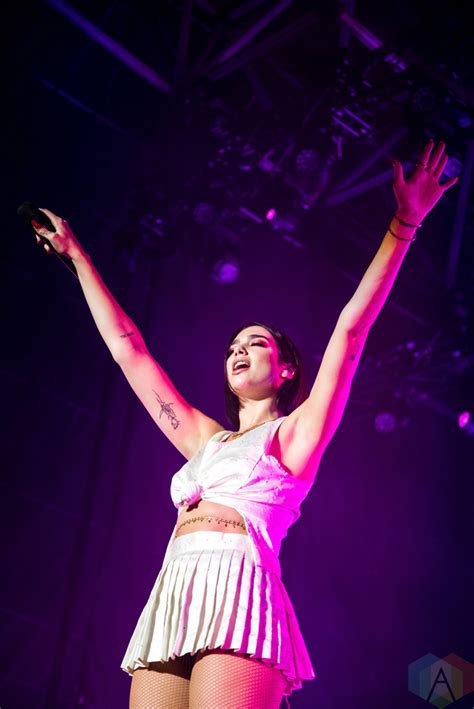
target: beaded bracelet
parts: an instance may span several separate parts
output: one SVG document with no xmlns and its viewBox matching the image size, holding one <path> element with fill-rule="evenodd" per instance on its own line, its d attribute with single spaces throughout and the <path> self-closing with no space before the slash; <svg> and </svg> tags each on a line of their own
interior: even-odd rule
<svg viewBox="0 0 474 709">
<path fill-rule="evenodd" d="M 412 224 L 405 221 L 401 219 L 396 215 L 398 214 L 394 214 L 394 218 L 398 220 L 402 225 L 409 227 L 415 228 L 419 228 L 423 225 L 423 221 L 418 224 Z"/>
<path fill-rule="evenodd" d="M 394 233 L 392 229 L 389 227 L 388 226 L 388 231 L 396 238 L 400 240 L 407 241 L 415 241 L 416 239 L 416 234 L 414 234 L 413 238 L 405 238 L 401 237 Z"/>
</svg>

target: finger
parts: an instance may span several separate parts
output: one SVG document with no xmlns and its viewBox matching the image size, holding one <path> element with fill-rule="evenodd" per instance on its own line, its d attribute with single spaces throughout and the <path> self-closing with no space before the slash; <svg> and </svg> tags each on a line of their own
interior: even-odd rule
<svg viewBox="0 0 474 709">
<path fill-rule="evenodd" d="M 430 138 L 429 142 L 427 144 L 422 152 L 420 160 L 420 163 L 427 165 L 434 145 L 434 141 Z"/>
<path fill-rule="evenodd" d="M 436 148 L 433 153 L 429 161 L 428 166 L 430 170 L 434 171 L 437 167 L 442 156 L 446 146 L 444 142 L 441 141 Z"/>
<path fill-rule="evenodd" d="M 32 218 L 31 223 L 36 233 L 45 238 L 47 238 L 51 239 L 53 235 L 55 232 L 50 230 L 45 226 L 40 223 L 36 220 Z"/>
<path fill-rule="evenodd" d="M 38 208 L 49 217 L 55 228 L 57 232 L 58 231 L 61 225 L 66 220 L 64 220 L 49 210 L 44 208 Z"/>
<path fill-rule="evenodd" d="M 395 184 L 400 184 L 404 182 L 403 168 L 400 162 L 396 159 L 392 160 L 392 164 L 394 169 L 394 180 Z"/>
<path fill-rule="evenodd" d="M 433 172 L 433 176 L 437 179 L 439 179 L 442 175 L 447 163 L 449 159 L 447 154 L 444 154 L 440 160 L 436 168 Z"/>
<path fill-rule="evenodd" d="M 32 224 L 36 234 L 44 238 L 48 238 L 51 239 L 54 233 L 49 230 L 45 227 L 34 221 L 32 221 Z"/>
<path fill-rule="evenodd" d="M 458 182 L 459 178 L 458 176 L 451 178 L 445 183 L 440 185 L 441 189 L 444 191 L 448 190 L 451 187 Z"/>
<path fill-rule="evenodd" d="M 52 252 L 51 251 L 51 247 L 47 244 L 44 245 L 44 250 L 48 253 Z"/>
</svg>

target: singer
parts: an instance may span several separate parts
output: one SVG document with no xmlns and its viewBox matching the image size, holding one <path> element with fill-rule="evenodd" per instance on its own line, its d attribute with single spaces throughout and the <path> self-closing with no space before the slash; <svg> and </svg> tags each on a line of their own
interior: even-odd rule
<svg viewBox="0 0 474 709">
<path fill-rule="evenodd" d="M 217 708 L 277 709 L 281 701 L 315 674 L 295 613 L 281 579 L 279 557 L 281 541 L 300 513 L 300 507 L 314 481 L 323 454 L 341 420 L 369 331 L 385 302 L 420 223 L 458 178 L 439 184 L 447 162 L 444 143 L 427 143 L 410 177 L 405 180 L 400 162 L 394 160 L 394 192 L 398 206 L 380 246 L 351 299 L 341 311 L 310 393 L 306 392 L 301 358 L 293 342 L 272 324 L 247 322 L 232 333 L 224 354 L 225 404 L 232 431 L 187 403 L 151 355 L 138 329 L 113 297 L 66 222 L 45 209 L 57 233 L 39 227 L 34 230 L 48 240 L 45 250 L 54 249 L 72 259 L 91 314 L 116 363 L 162 432 L 188 461 L 172 478 L 171 496 L 178 513 L 162 566 L 127 647 L 121 666 L 131 676 L 130 709 Z"/>
</svg>

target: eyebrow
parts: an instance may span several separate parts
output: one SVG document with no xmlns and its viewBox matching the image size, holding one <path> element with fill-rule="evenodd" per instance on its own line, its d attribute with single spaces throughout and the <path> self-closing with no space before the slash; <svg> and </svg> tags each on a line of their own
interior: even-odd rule
<svg viewBox="0 0 474 709">
<path fill-rule="evenodd" d="M 265 339 L 269 342 L 270 342 L 269 338 L 263 335 L 256 334 L 252 334 L 248 336 L 248 339 L 257 338 L 261 338 Z M 232 342 L 230 346 L 234 345 L 235 344 L 239 341 L 238 338 Z"/>
</svg>

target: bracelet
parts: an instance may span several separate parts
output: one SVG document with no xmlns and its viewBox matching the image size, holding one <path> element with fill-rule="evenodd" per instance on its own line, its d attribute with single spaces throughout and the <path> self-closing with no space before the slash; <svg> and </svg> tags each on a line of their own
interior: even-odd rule
<svg viewBox="0 0 474 709">
<path fill-rule="evenodd" d="M 415 241 L 416 239 L 416 234 L 414 234 L 413 238 L 405 238 L 401 237 L 394 233 L 390 227 L 388 227 L 388 231 L 395 237 L 400 240 L 407 241 Z"/>
<path fill-rule="evenodd" d="M 415 228 L 419 228 L 423 225 L 423 221 L 418 224 L 412 224 L 405 221 L 401 219 L 395 214 L 394 213 L 394 218 L 396 219 L 404 226 Z"/>
</svg>

